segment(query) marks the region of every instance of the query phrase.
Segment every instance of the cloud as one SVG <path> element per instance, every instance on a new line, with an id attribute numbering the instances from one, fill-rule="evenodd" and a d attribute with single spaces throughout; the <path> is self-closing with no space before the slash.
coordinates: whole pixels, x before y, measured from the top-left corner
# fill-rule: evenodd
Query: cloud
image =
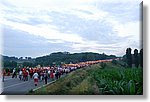
<path id="1" fill-rule="evenodd" d="M 92 0 L 70 0 L 72 1 L 68 0 L 62 0 L 64 1 L 58 0 L 38 0 L 38 3 L 37 0 L 20 0 L 22 1 L 16 0 L 11 1 L 13 0 L 4 0 L 6 1 L 2 1 L 2 3 L 8 6 L 10 6 L 7 4 L 10 4 L 18 8 L 29 8 L 44 9 L 56 9 L 54 10 L 59 9 L 59 11 L 61 7 L 61 9 L 64 8 L 76 8 L 77 6 L 81 6 L 88 3 L 92 2 Z"/>
<path id="2" fill-rule="evenodd" d="M 68 45 L 68 43 L 62 44 L 63 43 L 59 43 L 57 42 L 56 44 L 55 40 L 51 40 L 49 41 L 53 41 L 54 42 L 50 42 L 48 41 L 50 40 L 43 37 L 36 36 L 29 34 L 26 32 L 16 30 L 11 28 L 7 26 L 3 26 L 3 35 L 4 33 L 3 37 L 4 43 L 3 47 L 4 45 L 3 51 L 4 49 L 4 55 L 15 56 L 17 55 L 18 57 L 22 56 L 24 57 L 29 56 L 33 57 L 45 55 L 52 53 L 50 52 L 65 51 L 71 51 L 68 46 L 67 48 L 66 45 Z"/>
<path id="3" fill-rule="evenodd" d="M 16 22 L 7 21 L 3 20 L 2 24 L 3 23 L 8 26 L 12 27 L 13 29 L 23 31 L 33 35 L 38 36 L 44 37 L 48 39 L 57 39 L 55 40 L 59 39 L 65 41 L 71 42 L 75 42 L 79 43 L 82 42 L 82 38 L 79 36 L 75 34 L 69 34 L 61 33 L 58 31 L 53 29 L 55 29 L 55 26 L 47 25 L 40 25 L 34 26 L 26 24 L 24 24 Z"/>
<path id="4" fill-rule="evenodd" d="M 60 0 L 38 0 L 38 2 L 35 0 L 16 0 L 12 1 L 10 0 L 6 0 L 1 2 L 2 16 L 0 23 L 3 25 L 8 27 L 7 30 L 11 29 L 16 32 L 15 36 L 19 35 L 23 35 L 22 31 L 23 32 L 34 38 L 39 37 L 35 41 L 30 43 L 34 44 L 39 41 L 40 37 L 45 39 L 39 46 L 46 43 L 54 45 L 58 45 L 62 44 L 62 46 L 72 52 L 88 51 L 99 52 L 101 53 L 104 52 L 111 54 L 123 55 L 126 47 L 131 47 L 139 48 L 140 43 L 139 36 L 139 9 L 138 0 L 132 0 L 134 1 L 128 0 L 124 1 L 116 0 L 100 0 L 102 1 L 96 0 L 64 0 L 61 3 Z M 11 51 L 7 46 L 9 46 L 9 44 L 4 46 L 8 48 L 7 52 Z M 53 46 L 52 53 L 56 48 L 58 51 L 58 48 Z M 61 46 L 59 50 L 64 50 Z M 52 48 L 47 45 L 45 45 L 49 48 Z M 17 51 L 14 46 L 13 49 Z M 45 49 L 48 51 L 46 47 Z"/>

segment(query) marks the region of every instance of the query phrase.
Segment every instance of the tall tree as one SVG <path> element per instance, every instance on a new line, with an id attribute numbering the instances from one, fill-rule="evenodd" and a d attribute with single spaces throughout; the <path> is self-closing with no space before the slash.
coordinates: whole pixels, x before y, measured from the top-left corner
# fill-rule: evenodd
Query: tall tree
<path id="1" fill-rule="evenodd" d="M 127 48 L 126 51 L 126 59 L 128 66 L 128 67 L 132 67 L 132 56 L 131 51 L 132 49 L 131 48 Z"/>
<path id="2" fill-rule="evenodd" d="M 143 67 L 143 49 L 141 49 L 140 52 L 140 66 Z"/>
<path id="3" fill-rule="evenodd" d="M 134 51 L 134 61 L 135 67 L 137 67 L 138 69 L 139 64 L 139 60 L 138 51 L 136 48 Z"/>

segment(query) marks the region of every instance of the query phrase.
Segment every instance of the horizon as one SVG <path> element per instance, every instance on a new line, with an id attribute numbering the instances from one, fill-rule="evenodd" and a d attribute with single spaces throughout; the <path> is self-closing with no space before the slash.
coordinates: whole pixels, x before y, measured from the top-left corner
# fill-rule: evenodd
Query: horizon
<path id="1" fill-rule="evenodd" d="M 4 56 L 13 57 L 18 57 L 16 58 L 24 57 L 22 58 L 28 57 L 35 58 L 40 57 L 47 56 L 53 53 L 59 53 L 57 52 L 54 52 L 44 55 L 34 57 L 28 56 L 21 56 L 9 55 L 11 56 L 7 55 L 4 55 L 0 54 L 0 55 Z M 97 52 L 80 52 L 70 53 L 69 51 L 69 54 L 82 53 L 95 53 Z M 108 55 L 109 56 L 114 54 L 112 54 L 109 55 L 105 53 L 96 53 L 98 54 L 102 54 Z M 117 57 L 121 57 L 122 56 L 118 56 L 114 55 Z M 61 53 L 63 53 L 68 51 L 64 51 Z"/>
<path id="2" fill-rule="evenodd" d="M 40 57 L 47 56 L 54 53 L 58 53 L 60 52 L 53 52 L 45 55 L 35 56 L 36 57 L 29 56 L 22 56 L 8 55 L 0 54 L 2 56 L 14 57 L 18 58 L 23 57 L 23 59 L 26 57 L 36 58 Z M 61 53 L 68 52 L 69 54 L 82 53 L 95 53 L 97 52 L 71 52 L 73 53 L 66 51 L 62 51 Z M 96 53 L 98 54 L 104 54 L 110 56 L 110 55 L 114 55 L 117 57 L 122 57 L 127 53 L 124 53 L 124 55 L 120 56 L 115 55 L 116 54 L 111 54 L 101 53 Z M 133 52 L 135 51 L 131 48 L 132 50 L 131 49 L 131 54 L 135 54 Z M 138 53 L 140 53 L 140 50 L 138 50 Z"/>
<path id="3" fill-rule="evenodd" d="M 62 52 L 66 51 L 71 53 L 75 53 L 90 52 L 109 55 L 123 56 L 125 54 L 126 48 L 138 49 L 139 52 L 142 42 L 142 38 L 140 38 L 140 6 L 141 0 L 128 0 L 124 1 L 116 0 L 100 0 L 88 0 L 84 1 L 80 0 L 64 0 L 61 2 L 58 0 L 39 0 L 38 2 L 35 0 L 16 0 L 12 1 L 10 0 L 0 1 L 1 9 L 1 15 L 0 19 L 2 38 L 2 50 L 0 53 L 1 55 L 23 57 L 30 57 L 34 58 L 47 55 L 51 53 L 58 52 Z"/>

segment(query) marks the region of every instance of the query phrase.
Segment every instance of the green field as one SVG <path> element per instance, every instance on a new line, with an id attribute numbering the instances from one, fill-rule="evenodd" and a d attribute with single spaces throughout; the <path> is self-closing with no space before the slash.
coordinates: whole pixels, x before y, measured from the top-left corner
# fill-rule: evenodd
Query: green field
<path id="1" fill-rule="evenodd" d="M 118 64 L 107 63 L 105 67 L 105 68 L 100 67 L 102 66 L 101 64 L 93 65 L 92 66 L 76 70 L 77 71 L 72 72 L 65 76 L 66 77 L 61 78 L 52 84 L 48 85 L 45 87 L 43 87 L 35 91 L 30 91 L 29 94 L 36 94 L 41 95 L 39 94 L 56 95 L 79 95 L 77 94 L 83 95 L 87 94 L 92 95 L 142 95 L 143 93 L 143 77 L 142 72 L 143 74 L 143 69 L 141 68 L 125 68 Z"/>

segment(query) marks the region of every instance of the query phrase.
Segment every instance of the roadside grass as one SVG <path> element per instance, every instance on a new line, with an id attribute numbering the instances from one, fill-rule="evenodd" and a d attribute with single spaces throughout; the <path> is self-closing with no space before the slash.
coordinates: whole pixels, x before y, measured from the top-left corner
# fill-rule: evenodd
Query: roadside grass
<path id="1" fill-rule="evenodd" d="M 143 69 L 141 68 L 125 68 L 121 66 L 118 64 L 115 65 L 111 63 L 106 63 L 106 67 L 102 69 L 100 64 L 92 65 L 92 66 L 76 70 L 76 71 L 70 73 L 64 77 L 51 84 L 41 88 L 35 91 L 29 92 L 29 94 L 38 95 L 42 95 L 40 94 L 47 95 L 87 95 L 85 94 L 94 95 L 142 95 L 143 93 Z"/>

